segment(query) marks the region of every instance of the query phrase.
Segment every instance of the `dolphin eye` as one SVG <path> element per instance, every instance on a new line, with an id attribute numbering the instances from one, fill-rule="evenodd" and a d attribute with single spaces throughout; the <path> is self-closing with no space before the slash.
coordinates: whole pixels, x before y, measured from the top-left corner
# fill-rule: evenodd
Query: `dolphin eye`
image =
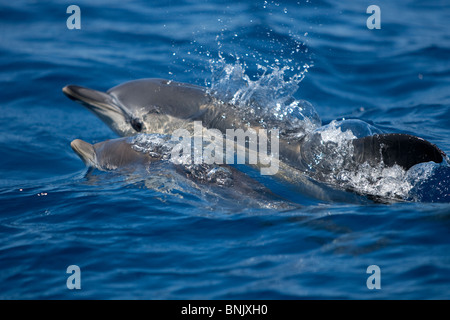
<path id="1" fill-rule="evenodd" d="M 137 132 L 141 132 L 143 128 L 143 123 L 136 119 L 131 119 L 130 123 L 133 129 Z"/>

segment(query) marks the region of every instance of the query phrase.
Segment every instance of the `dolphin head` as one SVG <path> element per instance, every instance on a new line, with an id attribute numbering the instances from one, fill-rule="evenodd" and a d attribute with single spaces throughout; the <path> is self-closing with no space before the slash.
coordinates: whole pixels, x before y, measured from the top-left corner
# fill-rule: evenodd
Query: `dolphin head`
<path id="1" fill-rule="evenodd" d="M 99 91 L 74 85 L 68 85 L 63 88 L 63 93 L 71 99 L 80 103 L 97 116 L 115 132 L 120 136 L 127 136 L 132 135 L 141 131 L 143 127 L 141 122 L 133 116 L 129 109 L 122 107 L 119 101 L 109 94 L 104 92 Z"/>
<path id="2" fill-rule="evenodd" d="M 118 169 L 127 167 L 136 168 L 140 165 L 144 165 L 152 161 L 155 161 L 159 159 L 157 154 L 150 156 L 149 154 L 137 151 L 133 148 L 130 138 L 117 138 L 100 142 L 93 145 L 82 140 L 78 139 L 72 141 L 71 146 L 74 151 L 88 167 L 95 168 L 105 171 Z"/>
<path id="3" fill-rule="evenodd" d="M 160 79 L 141 79 L 127 82 L 112 88 L 106 92 L 99 91 L 75 85 L 68 85 L 63 88 L 63 93 L 71 99 L 80 103 L 96 115 L 120 136 L 130 136 L 139 133 L 155 133 L 155 124 L 160 116 L 170 116 L 180 119 L 190 119 L 198 113 L 201 106 L 207 103 L 210 98 L 202 87 Z"/>

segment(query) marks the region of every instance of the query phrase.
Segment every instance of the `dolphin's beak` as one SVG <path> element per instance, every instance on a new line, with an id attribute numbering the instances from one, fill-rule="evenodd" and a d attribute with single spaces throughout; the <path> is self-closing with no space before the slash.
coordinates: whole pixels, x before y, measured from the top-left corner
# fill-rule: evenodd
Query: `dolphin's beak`
<path id="1" fill-rule="evenodd" d="M 104 92 L 99 91 L 75 85 L 67 85 L 62 90 L 65 95 L 71 99 L 81 104 L 96 115 L 114 131 L 120 135 L 124 135 L 124 133 L 132 127 L 127 125 L 129 116 L 126 113 L 118 104 L 112 96 Z"/>
<path id="2" fill-rule="evenodd" d="M 63 88 L 63 93 L 71 99 L 78 102 L 85 103 L 92 105 L 96 105 L 100 107 L 103 105 L 109 105 L 113 104 L 112 98 L 109 94 L 99 91 L 79 86 L 73 85 L 68 85 Z"/>
<path id="3" fill-rule="evenodd" d="M 94 167 L 96 163 L 96 154 L 93 145 L 90 144 L 82 140 L 78 139 L 71 141 L 71 146 L 74 151 L 88 167 Z"/>

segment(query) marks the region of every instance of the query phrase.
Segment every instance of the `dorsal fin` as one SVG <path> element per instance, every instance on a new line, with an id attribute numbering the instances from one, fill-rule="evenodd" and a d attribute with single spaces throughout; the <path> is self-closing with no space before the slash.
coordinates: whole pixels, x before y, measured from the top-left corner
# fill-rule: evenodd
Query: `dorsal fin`
<path id="1" fill-rule="evenodd" d="M 354 157 L 357 162 L 361 163 L 368 162 L 374 165 L 378 163 L 382 160 L 386 166 L 390 167 L 396 164 L 407 170 L 418 163 L 433 161 L 440 164 L 446 156 L 444 152 L 440 150 L 437 146 L 421 138 L 406 134 L 395 134 L 379 134 L 353 140 L 354 152 Z"/>

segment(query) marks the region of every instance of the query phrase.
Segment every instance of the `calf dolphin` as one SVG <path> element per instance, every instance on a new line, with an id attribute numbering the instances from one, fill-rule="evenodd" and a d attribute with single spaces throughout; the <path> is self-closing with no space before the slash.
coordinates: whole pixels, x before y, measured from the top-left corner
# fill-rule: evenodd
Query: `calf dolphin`
<path id="1" fill-rule="evenodd" d="M 74 85 L 69 85 L 63 88 L 63 92 L 71 99 L 82 104 L 95 114 L 120 136 L 129 136 L 139 133 L 154 133 L 171 134 L 174 130 L 182 127 L 190 128 L 194 120 L 200 120 L 205 127 L 218 129 L 223 132 L 227 129 L 240 128 L 244 130 L 251 128 L 261 128 L 261 122 L 256 119 L 244 119 L 238 108 L 230 104 L 220 103 L 209 93 L 207 89 L 199 86 L 161 79 L 141 79 L 124 83 L 112 88 L 106 92 L 99 91 Z M 382 162 L 386 166 L 398 165 L 406 170 L 419 163 L 433 161 L 440 164 L 446 156 L 437 146 L 423 139 L 411 135 L 394 133 L 386 133 L 351 139 L 353 150 L 352 160 L 358 163 L 365 163 L 376 164 Z M 307 158 L 312 159 L 316 155 L 311 153 L 312 149 L 306 146 L 304 137 L 308 134 L 304 133 L 296 136 L 281 136 L 279 150 L 281 160 L 294 167 L 301 168 Z M 283 120 L 278 123 L 270 123 L 271 128 L 281 127 Z M 309 161 L 308 166 L 314 165 L 314 161 Z"/>
<path id="2" fill-rule="evenodd" d="M 227 200 L 244 201 L 260 207 L 284 209 L 292 209 L 299 206 L 275 194 L 257 181 L 233 167 L 227 165 L 201 164 L 180 163 L 171 159 L 172 148 L 177 145 L 170 140 L 170 136 L 155 134 L 140 134 L 136 136 L 112 139 L 92 144 L 79 139 L 71 141 L 71 147 L 88 168 L 103 171 L 114 171 L 122 173 L 134 173 L 138 170 L 143 180 L 154 175 L 156 166 L 165 164 L 164 176 L 174 176 L 175 180 L 185 178 L 191 186 L 200 190 L 201 196 L 207 195 L 214 195 Z M 157 190 L 161 188 L 161 181 L 157 180 L 156 185 Z M 173 186 L 177 182 L 170 181 Z M 202 189 L 202 184 L 208 187 Z"/>
<path id="3" fill-rule="evenodd" d="M 218 185 L 223 185 L 230 186 L 241 180 L 250 181 L 251 179 L 236 169 L 228 165 L 206 164 L 197 164 L 172 158 L 173 150 L 177 145 L 168 135 L 152 134 L 140 134 L 133 137 L 127 137 L 112 139 L 92 144 L 77 138 L 70 143 L 73 150 L 85 164 L 89 168 L 93 168 L 102 171 L 124 170 L 129 169 L 133 171 L 142 168 L 147 168 L 154 163 L 160 162 L 164 162 L 172 164 L 176 171 L 197 181 L 214 183 Z"/>

